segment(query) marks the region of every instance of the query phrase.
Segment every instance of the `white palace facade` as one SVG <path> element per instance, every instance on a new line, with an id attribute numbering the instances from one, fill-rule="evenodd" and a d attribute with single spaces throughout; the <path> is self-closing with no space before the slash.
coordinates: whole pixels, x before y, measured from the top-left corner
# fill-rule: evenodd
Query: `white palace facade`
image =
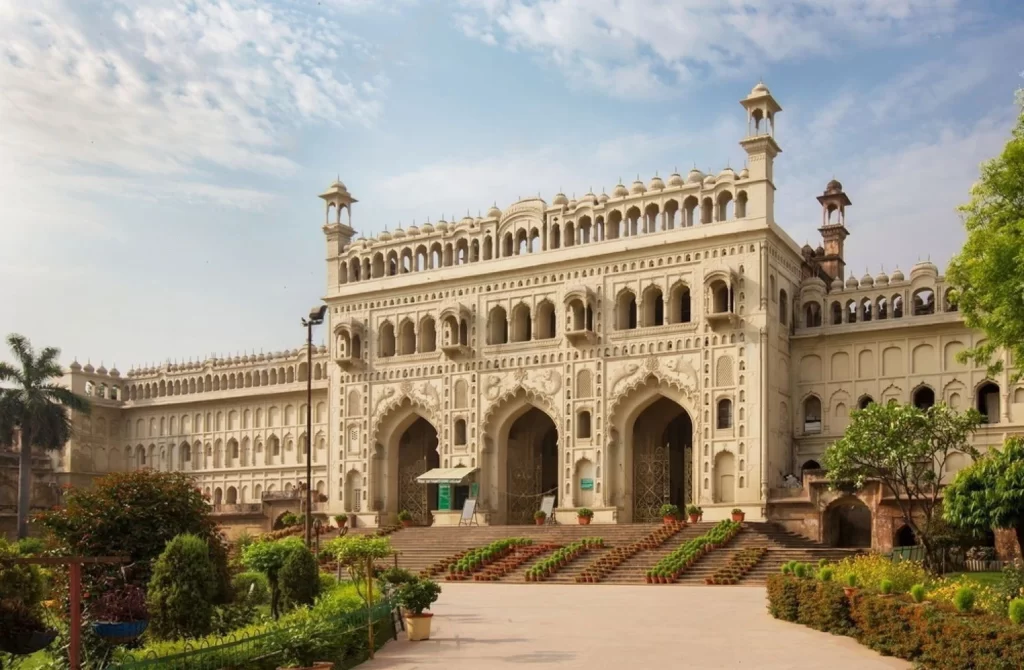
<path id="1" fill-rule="evenodd" d="M 977 406 L 988 419 L 974 439 L 987 447 L 1024 423 L 1024 389 L 957 361 L 956 354 L 983 337 L 964 326 L 935 265 L 922 261 L 909 271 L 858 278 L 847 272 L 844 249 L 850 200 L 838 181 L 829 182 L 809 215 L 820 216 L 821 247 L 798 246 L 774 219 L 774 162 L 781 150 L 773 135 L 780 106 L 762 83 L 741 101 L 748 123 L 745 168 L 618 184 L 609 194 L 526 199 L 479 217 L 382 232 L 375 238 L 353 239 L 354 197 L 339 180 L 320 196 L 325 204 L 327 347 L 315 349 L 308 368 L 305 349 L 134 370 L 128 374 L 72 364 L 67 383 L 96 402 L 92 417 L 76 417 L 77 435 L 53 464 L 59 481 L 81 484 L 104 472 L 145 467 L 192 472 L 222 517 L 266 516 L 269 502 L 294 498 L 304 477 L 306 378 L 313 377 L 313 480 L 322 512 L 355 514 L 363 525 L 387 523 L 402 509 L 421 523 L 454 524 L 466 496 L 476 496 L 484 524 L 530 523 L 543 493 L 557 496 L 556 518 L 574 523 L 574 507 L 593 508 L 597 524 L 655 520 L 662 502 L 700 504 L 707 518 L 723 518 L 737 506 L 751 519 L 769 518 L 819 540 L 887 547 L 904 534 L 881 490 L 842 496 L 823 487 L 817 467 L 826 446 L 842 434 L 851 410 L 875 400 Z M 950 473 L 970 461 L 954 457 Z"/>

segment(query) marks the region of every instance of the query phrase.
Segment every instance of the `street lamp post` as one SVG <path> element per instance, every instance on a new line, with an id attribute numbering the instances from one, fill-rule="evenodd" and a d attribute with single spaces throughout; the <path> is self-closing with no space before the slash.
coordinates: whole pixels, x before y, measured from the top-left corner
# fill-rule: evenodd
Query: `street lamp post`
<path id="1" fill-rule="evenodd" d="M 312 487 L 311 483 L 312 473 L 311 457 L 312 451 L 312 330 L 314 325 L 323 324 L 327 310 L 326 305 L 320 305 L 310 310 L 308 319 L 302 318 L 302 325 L 307 328 L 307 392 L 306 415 L 306 479 L 305 504 L 306 508 L 305 523 L 305 542 L 308 548 L 312 548 Z"/>

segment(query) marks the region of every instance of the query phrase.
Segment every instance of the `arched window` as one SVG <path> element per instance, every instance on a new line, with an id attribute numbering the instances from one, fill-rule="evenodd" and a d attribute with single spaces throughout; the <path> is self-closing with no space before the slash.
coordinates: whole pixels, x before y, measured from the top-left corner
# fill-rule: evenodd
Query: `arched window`
<path id="1" fill-rule="evenodd" d="M 488 318 L 488 344 L 504 344 L 508 342 L 508 325 L 507 314 L 504 308 L 500 306 L 496 306 L 491 309 Z"/>
<path id="2" fill-rule="evenodd" d="M 892 309 L 892 318 L 901 318 L 903 315 L 903 300 L 902 296 L 896 295 L 891 299 Z"/>
<path id="3" fill-rule="evenodd" d="M 524 342 L 531 340 L 532 330 L 532 320 L 529 307 L 523 303 L 519 303 L 513 310 L 512 317 L 511 342 Z"/>
<path id="4" fill-rule="evenodd" d="M 784 288 L 779 290 L 779 322 L 783 325 L 788 325 L 788 313 L 789 309 L 788 304 L 788 295 Z"/>
<path id="5" fill-rule="evenodd" d="M 728 285 L 724 280 L 718 279 L 711 283 L 710 288 L 712 295 L 712 307 L 713 313 L 728 313 L 732 311 L 732 302 Z"/>
<path id="6" fill-rule="evenodd" d="M 384 357 L 390 357 L 395 355 L 396 349 L 396 342 L 394 326 L 386 320 L 381 327 L 379 338 L 379 356 Z"/>
<path id="7" fill-rule="evenodd" d="M 617 314 L 617 326 L 618 330 L 635 329 L 637 326 L 637 307 L 635 294 L 632 291 L 626 290 L 618 295 L 616 310 Z"/>
<path id="8" fill-rule="evenodd" d="M 557 333 L 556 324 L 555 312 L 553 304 L 549 300 L 544 300 L 537 306 L 537 339 L 550 339 L 555 337 Z"/>
<path id="9" fill-rule="evenodd" d="M 717 429 L 727 429 L 732 428 L 733 423 L 732 416 L 732 400 L 725 398 L 718 400 L 717 407 Z"/>
<path id="10" fill-rule="evenodd" d="M 806 327 L 819 327 L 822 325 L 821 320 L 821 306 L 816 302 L 810 302 L 805 305 L 804 311 L 805 315 L 805 323 Z"/>
<path id="11" fill-rule="evenodd" d="M 998 385 L 990 381 L 981 385 L 976 392 L 976 408 L 981 415 L 983 423 L 993 424 L 999 423 L 1000 407 L 1000 390 Z"/>
<path id="12" fill-rule="evenodd" d="M 436 331 L 434 318 L 427 316 L 420 321 L 420 331 L 418 337 L 418 351 L 421 353 L 428 353 L 436 351 Z"/>
<path id="13" fill-rule="evenodd" d="M 454 444 L 458 446 L 466 445 L 467 439 L 466 421 L 463 419 L 457 419 L 454 424 Z"/>
<path id="14" fill-rule="evenodd" d="M 589 411 L 580 411 L 577 415 L 577 422 L 576 437 L 582 439 L 589 439 L 591 436 L 591 415 Z"/>
<path id="15" fill-rule="evenodd" d="M 803 403 L 804 423 L 804 433 L 820 433 L 822 429 L 821 412 L 821 402 L 818 396 L 807 396 Z"/>
<path id="16" fill-rule="evenodd" d="M 846 304 L 846 317 L 847 315 L 846 323 L 857 323 L 857 318 L 858 306 L 855 300 L 848 300 Z"/>
<path id="17" fill-rule="evenodd" d="M 843 320 L 843 310 L 841 304 L 837 301 L 831 302 L 831 309 L 832 325 L 838 325 L 842 324 Z"/>
<path id="18" fill-rule="evenodd" d="M 914 390 L 912 401 L 915 407 L 922 409 L 927 409 L 935 405 L 935 395 L 933 390 L 927 386 L 923 385 Z"/>
<path id="19" fill-rule="evenodd" d="M 915 316 L 935 314 L 935 300 L 933 290 L 926 288 L 921 288 L 914 292 L 912 296 L 913 308 L 913 315 Z"/>
<path id="20" fill-rule="evenodd" d="M 864 298 L 861 303 L 861 320 L 867 322 L 872 321 L 872 304 L 870 298 Z"/>
<path id="21" fill-rule="evenodd" d="M 885 320 L 888 316 L 888 302 L 884 296 L 881 296 L 876 299 L 876 318 L 879 320 Z"/>
<path id="22" fill-rule="evenodd" d="M 673 287 L 670 297 L 669 322 L 673 323 L 689 323 L 692 318 L 691 296 L 689 287 L 680 283 Z"/>
<path id="23" fill-rule="evenodd" d="M 870 405 L 874 403 L 873 397 L 866 395 L 861 397 L 858 403 L 858 409 L 864 410 Z"/>
<path id="24" fill-rule="evenodd" d="M 644 305 L 642 325 L 645 327 L 660 326 L 664 324 L 664 303 L 661 289 L 655 286 L 649 286 L 643 293 L 643 307 Z"/>
<path id="25" fill-rule="evenodd" d="M 400 326 L 400 330 L 397 353 L 400 355 L 409 355 L 415 353 L 416 340 L 414 326 L 411 320 L 405 319 Z"/>
<path id="26" fill-rule="evenodd" d="M 511 232 L 506 232 L 503 237 L 502 248 L 502 257 L 509 257 L 513 255 L 514 251 L 514 244 L 513 237 Z"/>

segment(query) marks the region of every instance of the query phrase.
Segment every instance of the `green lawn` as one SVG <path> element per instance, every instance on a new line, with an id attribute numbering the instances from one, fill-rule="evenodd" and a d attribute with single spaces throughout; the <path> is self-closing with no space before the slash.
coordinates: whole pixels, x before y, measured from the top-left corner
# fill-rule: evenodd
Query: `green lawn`
<path id="1" fill-rule="evenodd" d="M 1002 578 L 1002 572 L 972 572 L 968 573 L 958 572 L 951 572 L 943 576 L 952 579 L 962 576 L 965 576 L 982 586 L 998 586 Z"/>

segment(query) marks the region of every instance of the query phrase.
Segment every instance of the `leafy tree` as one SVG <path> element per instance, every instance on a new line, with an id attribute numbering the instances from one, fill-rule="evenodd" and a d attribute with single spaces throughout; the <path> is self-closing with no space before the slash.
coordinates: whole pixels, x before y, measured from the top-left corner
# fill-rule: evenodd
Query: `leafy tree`
<path id="1" fill-rule="evenodd" d="M 984 331 L 988 338 L 981 344 L 963 352 L 960 358 L 989 366 L 990 374 L 994 375 L 1002 369 L 1002 362 L 991 360 L 999 348 L 1008 350 L 1016 361 L 1024 360 L 1024 273 L 1020 272 L 1024 258 L 1024 91 L 1017 91 L 1021 111 L 1011 137 L 1001 154 L 982 165 L 980 179 L 972 188 L 970 202 L 960 207 L 968 236 L 960 252 L 950 263 L 946 277 L 954 287 L 954 297 L 967 325 Z M 1024 372 L 1022 367 L 1011 374 L 1011 381 L 1017 381 Z"/>
<path id="2" fill-rule="evenodd" d="M 977 531 L 982 531 L 994 528 L 1014 528 L 1021 551 L 1024 557 L 1024 437 L 1009 437 L 1001 449 L 992 449 L 970 466 L 960 471 L 952 483 L 946 488 L 943 510 L 946 520 L 955 525 Z"/>
<path id="3" fill-rule="evenodd" d="M 217 589 L 214 566 L 210 559 L 208 547 L 203 539 L 194 535 L 183 534 L 172 539 L 156 562 L 148 590 L 148 600 L 151 634 L 162 639 L 196 638 L 210 633 L 212 618 L 214 613 L 213 598 Z"/>
<path id="4" fill-rule="evenodd" d="M 0 445 L 13 446 L 16 432 L 20 433 L 19 490 L 17 517 L 17 535 L 19 539 L 28 537 L 28 517 L 31 501 L 32 449 L 61 450 L 72 436 L 73 429 L 69 410 L 88 415 L 92 408 L 87 399 L 56 383 L 64 374 L 58 360 L 61 350 L 51 347 L 44 348 L 37 356 L 27 338 L 11 333 L 6 340 L 17 361 L 17 366 L 0 361 Z"/>
<path id="5" fill-rule="evenodd" d="M 335 557 L 339 564 L 347 568 L 358 595 L 367 604 L 369 655 L 372 660 L 374 654 L 372 612 L 374 589 L 373 581 L 376 562 L 392 555 L 393 549 L 388 538 L 371 536 L 346 536 L 333 539 L 325 545 L 325 552 Z"/>
<path id="6" fill-rule="evenodd" d="M 976 451 L 967 440 L 981 422 L 981 415 L 974 409 L 960 415 L 943 404 L 924 409 L 895 403 L 875 404 L 851 413 L 851 421 L 843 437 L 826 450 L 823 463 L 833 489 L 847 486 L 862 487 L 868 480 L 877 480 L 894 494 L 905 522 L 923 547 L 927 561 L 933 565 L 936 558 L 933 538 L 946 461 L 953 454 L 960 452 L 976 455 Z"/>
<path id="7" fill-rule="evenodd" d="M 134 472 L 113 473 L 96 480 L 92 489 L 71 489 L 66 493 L 64 506 L 41 513 L 37 519 L 62 545 L 74 554 L 86 556 L 127 555 L 135 564 L 133 581 L 143 586 L 148 582 L 153 563 L 164 551 L 169 541 L 182 534 L 196 535 L 207 543 L 217 576 L 217 603 L 231 600 L 230 577 L 228 573 L 226 542 L 209 514 L 210 506 L 187 474 L 143 470 Z"/>
<path id="8" fill-rule="evenodd" d="M 280 570 L 279 575 L 280 588 L 284 606 L 288 608 L 313 605 L 320 590 L 319 568 L 315 558 L 308 548 L 302 545 L 301 549 L 296 549 L 289 554 Z"/>
<path id="9" fill-rule="evenodd" d="M 261 572 L 267 576 L 271 591 L 271 613 L 276 619 L 280 613 L 280 573 L 288 559 L 293 553 L 301 551 L 308 551 L 300 537 L 289 537 L 275 541 L 257 541 L 244 549 L 241 562 L 249 569 Z"/>

